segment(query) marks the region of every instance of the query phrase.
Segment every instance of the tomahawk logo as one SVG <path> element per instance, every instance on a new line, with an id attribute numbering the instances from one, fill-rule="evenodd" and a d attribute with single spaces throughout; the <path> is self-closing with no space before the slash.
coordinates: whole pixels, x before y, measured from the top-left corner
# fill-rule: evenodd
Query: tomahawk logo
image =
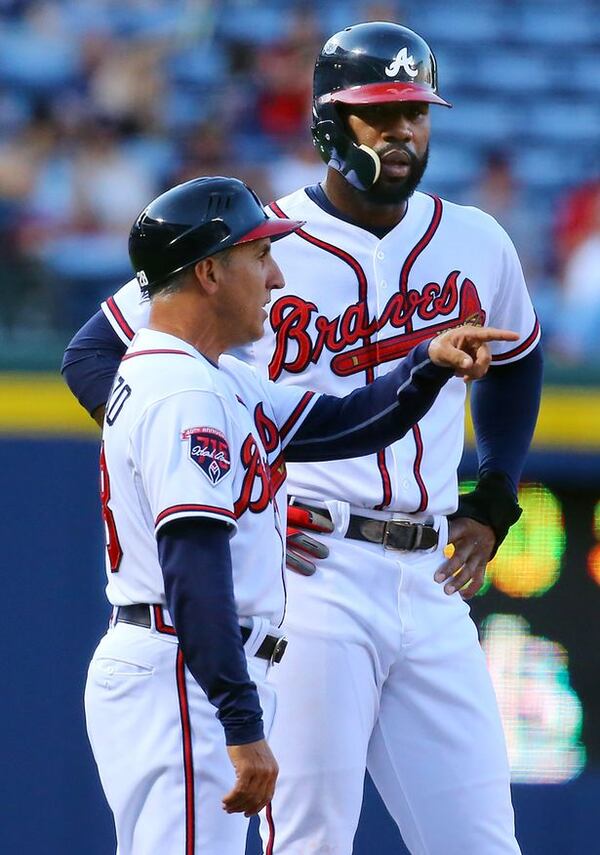
<path id="1" fill-rule="evenodd" d="M 213 486 L 219 483 L 227 474 L 230 470 L 231 466 L 229 447 L 226 439 L 222 432 L 210 427 L 199 427 L 185 430 L 180 437 L 184 440 L 189 439 L 189 457 L 202 471 Z"/>
<path id="2" fill-rule="evenodd" d="M 414 67 L 414 58 L 412 55 L 408 56 L 408 49 L 405 47 L 399 50 L 394 60 L 385 69 L 385 74 L 390 77 L 394 77 L 398 75 L 401 68 L 411 77 L 416 77 L 418 73 L 418 69 Z"/>

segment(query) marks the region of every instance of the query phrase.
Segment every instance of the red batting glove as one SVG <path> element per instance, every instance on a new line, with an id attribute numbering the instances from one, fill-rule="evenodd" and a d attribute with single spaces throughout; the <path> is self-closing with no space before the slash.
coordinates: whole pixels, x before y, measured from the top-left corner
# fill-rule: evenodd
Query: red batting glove
<path id="1" fill-rule="evenodd" d="M 334 529 L 333 523 L 326 517 L 313 511 L 292 505 L 288 506 L 288 519 L 286 543 L 286 563 L 289 569 L 302 575 L 309 576 L 313 575 L 316 570 L 316 565 L 308 556 L 319 559 L 325 559 L 329 554 L 329 549 L 325 545 L 306 534 L 302 529 L 324 533 L 331 533 Z"/>

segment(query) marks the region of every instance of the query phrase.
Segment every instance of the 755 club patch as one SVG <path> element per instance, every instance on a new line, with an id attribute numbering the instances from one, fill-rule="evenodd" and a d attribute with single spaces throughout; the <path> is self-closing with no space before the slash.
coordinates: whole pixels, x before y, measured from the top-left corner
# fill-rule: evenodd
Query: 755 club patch
<path id="1" fill-rule="evenodd" d="M 213 486 L 217 485 L 228 473 L 231 467 L 231 459 L 228 442 L 224 434 L 215 428 L 207 427 L 193 427 L 182 432 L 181 439 L 189 441 L 189 457 L 202 471 Z"/>

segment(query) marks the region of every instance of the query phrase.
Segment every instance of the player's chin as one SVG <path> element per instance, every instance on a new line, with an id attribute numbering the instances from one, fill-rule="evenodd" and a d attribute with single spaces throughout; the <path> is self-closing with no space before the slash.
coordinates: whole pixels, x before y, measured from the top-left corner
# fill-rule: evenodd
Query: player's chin
<path id="1" fill-rule="evenodd" d="M 397 204 L 406 201 L 413 193 L 416 188 L 416 184 L 409 173 L 407 177 L 399 178 L 387 177 L 382 175 L 371 190 L 369 194 L 374 202 L 381 204 Z"/>
<path id="2" fill-rule="evenodd" d="M 263 337 L 265 329 L 265 323 L 268 317 L 267 312 L 261 307 L 259 315 L 256 319 L 251 328 L 248 329 L 248 343 L 257 341 Z"/>

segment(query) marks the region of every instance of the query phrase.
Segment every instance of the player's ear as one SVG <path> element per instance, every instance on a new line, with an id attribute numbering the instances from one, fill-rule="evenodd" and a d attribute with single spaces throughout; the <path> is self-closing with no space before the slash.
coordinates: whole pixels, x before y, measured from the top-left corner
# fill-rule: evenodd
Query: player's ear
<path id="1" fill-rule="evenodd" d="M 196 280 L 200 286 L 207 295 L 211 295 L 218 290 L 219 282 L 219 274 L 218 263 L 214 257 L 209 257 L 197 262 L 194 266 L 194 272 Z"/>

